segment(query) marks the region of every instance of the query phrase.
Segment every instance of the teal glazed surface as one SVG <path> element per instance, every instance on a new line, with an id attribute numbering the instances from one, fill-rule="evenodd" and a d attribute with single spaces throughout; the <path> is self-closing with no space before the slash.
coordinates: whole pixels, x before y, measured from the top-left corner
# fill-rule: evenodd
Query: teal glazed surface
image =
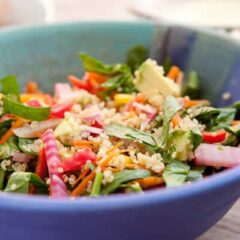
<path id="1" fill-rule="evenodd" d="M 50 200 L 46 197 L 32 197 L 0 194 L 0 239 L 7 240 L 40 240 L 44 239 L 53 240 L 69 240 L 73 239 L 90 240 L 120 240 L 195 239 L 219 220 L 230 208 L 240 195 L 240 167 L 220 173 L 194 184 L 175 189 L 152 190 L 145 194 L 127 195 L 118 195 L 93 199 L 80 198 L 75 200 Z M 165 56 L 170 56 L 175 64 L 179 65 L 186 71 L 193 69 L 197 70 L 201 77 L 204 94 L 216 104 L 221 105 L 227 104 L 220 99 L 223 92 L 228 91 L 232 93 L 232 101 L 238 99 L 240 87 L 240 48 L 239 44 L 225 37 L 194 29 L 173 26 L 161 25 L 156 26 L 150 23 L 95 23 L 91 22 L 58 25 L 21 29 L 8 29 L 0 31 L 0 77 L 10 74 L 15 74 L 23 86 L 28 79 L 37 81 L 44 90 L 51 91 L 54 81 L 66 81 L 66 76 L 70 73 L 81 76 L 82 70 L 77 53 L 81 51 L 86 52 L 109 63 L 124 61 L 126 50 L 137 44 L 141 44 L 148 48 L 151 56 L 161 63 Z"/>

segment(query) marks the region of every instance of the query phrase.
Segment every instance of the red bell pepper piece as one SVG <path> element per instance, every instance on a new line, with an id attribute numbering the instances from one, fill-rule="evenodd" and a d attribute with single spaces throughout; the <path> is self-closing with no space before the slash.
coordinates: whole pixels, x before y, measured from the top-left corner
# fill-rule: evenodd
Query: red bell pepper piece
<path id="1" fill-rule="evenodd" d="M 54 118 L 63 118 L 65 113 L 66 112 L 71 110 L 73 104 L 69 103 L 65 103 L 67 104 L 56 104 L 51 107 L 51 117 Z"/>
<path id="2" fill-rule="evenodd" d="M 87 79 L 83 80 L 78 79 L 76 76 L 70 75 L 68 77 L 69 82 L 75 87 L 79 89 L 81 89 L 85 90 L 89 92 L 91 92 L 92 88 L 92 87 L 90 83 Z"/>
<path id="3" fill-rule="evenodd" d="M 203 132 L 202 137 L 203 135 L 203 141 L 207 143 L 218 143 L 223 142 L 226 138 L 226 131 L 224 130 L 220 130 L 216 132 L 206 132 L 208 131 Z"/>
<path id="4" fill-rule="evenodd" d="M 66 159 L 61 162 L 61 166 L 64 170 L 64 172 L 73 171 L 74 171 L 78 170 L 86 164 L 87 160 L 89 160 L 93 162 L 96 160 L 96 155 L 91 149 L 87 148 L 83 149 L 81 151 L 76 153 L 76 154 L 71 157 Z"/>

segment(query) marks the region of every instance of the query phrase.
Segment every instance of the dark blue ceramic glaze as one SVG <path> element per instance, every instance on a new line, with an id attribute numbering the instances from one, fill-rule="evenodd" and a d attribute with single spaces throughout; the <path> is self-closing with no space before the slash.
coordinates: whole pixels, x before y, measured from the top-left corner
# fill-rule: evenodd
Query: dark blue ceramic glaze
<path id="1" fill-rule="evenodd" d="M 0 239 L 7 240 L 69 240 L 73 239 L 90 240 L 123 240 L 194 239 L 216 223 L 231 207 L 240 195 L 240 167 L 226 171 L 194 184 L 175 189 L 167 189 L 150 191 L 142 195 L 118 195 L 93 199 L 80 198 L 75 200 L 50 200 L 44 197 L 31 197 L 15 195 L 0 195 Z M 48 90 L 52 89 L 52 84 L 57 81 L 64 81 L 69 73 L 81 75 L 82 71 L 77 52 L 84 51 L 110 63 L 124 61 L 126 49 L 138 44 L 142 44 L 149 49 L 151 56 L 161 62 L 165 56 L 169 56 L 186 71 L 193 69 L 197 70 L 201 76 L 204 95 L 218 105 L 226 105 L 221 99 L 222 92 L 229 91 L 233 94 L 232 100 L 238 99 L 240 87 L 240 60 L 240 45 L 223 36 L 187 28 L 162 25 L 157 26 L 149 23 L 77 23 L 22 29 L 16 29 L 4 30 L 0 32 L 0 77 L 9 74 L 15 74 L 23 85 L 29 79 L 38 81 L 43 89 Z"/>

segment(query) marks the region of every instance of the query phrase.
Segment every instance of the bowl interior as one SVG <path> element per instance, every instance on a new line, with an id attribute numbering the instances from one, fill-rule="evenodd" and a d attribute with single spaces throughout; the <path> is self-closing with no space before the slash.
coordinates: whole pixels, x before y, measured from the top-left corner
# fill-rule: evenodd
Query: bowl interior
<path id="1" fill-rule="evenodd" d="M 78 52 L 85 52 L 109 63 L 123 62 L 125 59 L 126 50 L 140 43 L 149 49 L 149 55 L 162 63 L 165 57 L 168 56 L 172 59 L 174 64 L 178 65 L 186 72 L 192 69 L 196 70 L 200 74 L 203 93 L 204 97 L 208 98 L 218 105 L 226 105 L 234 101 L 238 100 L 238 90 L 240 87 L 240 82 L 238 76 L 240 76 L 240 48 L 238 44 L 224 37 L 220 37 L 214 34 L 204 32 L 183 27 L 176 27 L 164 25 L 156 25 L 148 23 L 83 23 L 79 24 L 71 24 L 15 30 L 5 30 L 0 33 L 0 58 L 1 66 L 0 77 L 10 74 L 15 74 L 24 87 L 26 80 L 33 80 L 39 82 L 41 86 L 44 90 L 51 91 L 53 82 L 60 81 L 65 81 L 68 74 L 75 74 L 81 77 L 82 71 L 82 67 L 78 56 Z M 222 100 L 221 96 L 223 92 L 231 92 L 232 98 L 227 102 Z"/>

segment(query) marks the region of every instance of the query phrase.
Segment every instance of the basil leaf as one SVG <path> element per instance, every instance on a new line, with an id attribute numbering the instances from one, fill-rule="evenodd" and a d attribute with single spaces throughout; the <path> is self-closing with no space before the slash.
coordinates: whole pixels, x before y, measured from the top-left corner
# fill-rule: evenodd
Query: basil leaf
<path id="1" fill-rule="evenodd" d="M 2 86 L 2 94 L 6 95 L 10 95 L 12 97 L 16 100 L 19 100 L 20 90 L 20 88 L 15 76 L 11 75 L 9 75 L 4 78 L 0 80 L 0 82 Z"/>
<path id="2" fill-rule="evenodd" d="M 163 110 L 163 123 L 162 132 L 160 138 L 159 143 L 161 147 L 165 147 L 168 138 L 169 132 L 170 123 L 175 114 L 181 109 L 181 108 L 177 99 L 171 96 L 168 96 L 165 101 L 164 103 Z"/>
<path id="3" fill-rule="evenodd" d="M 132 72 L 133 72 L 138 69 L 141 64 L 147 59 L 147 50 L 144 46 L 140 45 L 138 45 L 128 50 L 127 55 L 126 64 L 130 67 Z"/>
<path id="4" fill-rule="evenodd" d="M 118 138 L 123 139 L 135 140 L 141 143 L 156 147 L 157 147 L 157 144 L 155 139 L 152 135 L 141 131 L 134 128 L 125 126 L 120 124 L 116 124 L 112 123 L 113 124 L 109 124 L 105 129 L 105 133 L 108 135 L 113 136 Z"/>
<path id="5" fill-rule="evenodd" d="M 198 166 L 196 167 L 195 167 L 189 171 L 187 178 L 187 181 L 193 182 L 203 179 L 203 174 L 205 170 L 205 167 L 203 166 Z"/>
<path id="6" fill-rule="evenodd" d="M 32 183 L 38 187 L 42 188 L 46 188 L 47 187 L 46 183 L 39 178 L 36 174 L 29 172 L 14 172 L 10 177 L 7 183 L 7 185 L 5 189 L 3 190 L 6 192 L 25 193 L 28 193 L 30 183 Z"/>
<path id="7" fill-rule="evenodd" d="M 32 144 L 34 144 L 34 140 L 33 139 L 19 138 L 18 145 L 19 149 L 23 152 L 31 155 L 36 156 L 38 155 L 38 152 L 34 151 L 33 150 L 31 147 Z"/>
<path id="8" fill-rule="evenodd" d="M 200 97 L 200 82 L 199 77 L 196 71 L 189 71 L 187 79 L 185 87 L 184 85 L 184 90 L 183 95 L 189 96 L 192 99 L 199 99 Z"/>
<path id="9" fill-rule="evenodd" d="M 5 111 L 8 112 L 9 112 L 19 117 L 23 117 L 22 118 L 34 121 L 42 121 L 48 119 L 50 112 L 50 108 L 46 107 L 41 108 L 37 108 L 29 107 L 15 101 L 8 97 L 4 96 L 3 101 L 3 106 Z"/>
<path id="10" fill-rule="evenodd" d="M 212 125 L 211 131 L 216 131 L 220 129 L 226 128 L 227 127 L 231 124 L 235 117 L 236 111 L 236 109 L 234 108 L 221 108 L 217 109 L 220 110 L 220 114 L 214 119 L 211 125 Z"/>
<path id="11" fill-rule="evenodd" d="M 168 164 L 165 168 L 163 174 L 163 178 L 168 188 L 169 187 L 175 187 L 183 185 L 185 182 L 189 173 L 190 167 L 189 165 L 180 161 L 174 160 L 174 161 Z"/>
<path id="12" fill-rule="evenodd" d="M 0 190 L 4 189 L 3 188 L 4 182 L 5 172 L 1 167 L 0 170 Z"/>
<path id="13" fill-rule="evenodd" d="M 107 75 L 112 75 L 120 72 L 122 68 L 122 64 L 117 64 L 111 65 L 105 64 L 100 61 L 99 60 L 92 57 L 84 53 L 80 53 L 80 57 L 83 62 L 83 65 L 85 70 L 90 72 L 94 72 Z"/>
<path id="14" fill-rule="evenodd" d="M 114 174 L 114 178 L 113 182 L 108 184 L 102 191 L 102 194 L 105 195 L 109 194 L 113 192 L 118 188 L 119 188 L 122 183 L 137 179 L 139 179 L 151 176 L 151 175 L 150 171 L 142 169 L 138 169 L 136 170 L 124 170 L 120 172 Z"/>

